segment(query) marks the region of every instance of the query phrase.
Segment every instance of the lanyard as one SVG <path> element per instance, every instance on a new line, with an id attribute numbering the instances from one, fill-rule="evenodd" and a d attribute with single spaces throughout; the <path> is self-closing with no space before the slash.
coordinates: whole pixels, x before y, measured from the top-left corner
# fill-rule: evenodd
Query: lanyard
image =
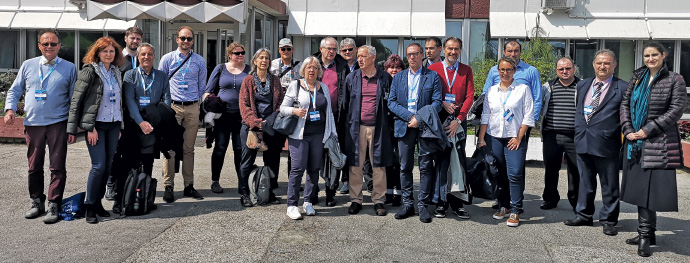
<path id="1" fill-rule="evenodd" d="M 108 71 L 104 72 L 103 71 L 102 69 L 101 72 L 102 76 L 103 74 L 103 78 L 108 86 L 110 87 L 110 91 L 112 92 L 114 88 L 113 85 L 113 71 L 107 72 Z"/>
<path id="2" fill-rule="evenodd" d="M 449 81 L 447 66 L 446 61 L 443 61 L 445 78 L 449 88 L 449 92 L 452 93 L 452 86 L 453 86 L 457 76 L 458 67 L 458 63 L 457 60 L 454 66 L 456 71 L 455 74 L 453 76 L 452 82 L 447 82 Z"/>
<path id="3" fill-rule="evenodd" d="M 132 68 L 136 68 L 136 58 L 135 56 L 131 56 L 131 60 Z"/>
<path id="4" fill-rule="evenodd" d="M 152 68 L 152 76 L 151 81 L 147 86 L 144 77 L 144 72 L 142 72 L 142 68 L 140 67 L 138 67 L 139 72 L 142 83 L 142 87 L 143 87 L 145 92 L 148 92 L 150 89 L 155 79 L 155 72 Z"/>
<path id="5" fill-rule="evenodd" d="M 42 69 L 42 65 L 39 60 L 39 75 L 40 85 L 40 89 L 43 89 L 43 83 L 52 73 L 56 67 L 59 63 L 60 62 L 59 58 L 56 58 L 56 61 L 54 65 L 49 69 L 48 73 L 44 76 L 43 77 Z"/>
<path id="6" fill-rule="evenodd" d="M 503 94 L 500 94 L 500 98 L 502 105 L 502 107 L 504 107 L 513 90 L 514 89 L 511 89 L 505 99 L 506 100 L 503 100 L 502 95 Z M 500 87 L 499 88 L 500 90 Z"/>
<path id="7" fill-rule="evenodd" d="M 314 90 L 313 95 L 311 91 L 310 92 L 310 96 L 311 98 L 314 111 L 318 110 L 316 108 L 316 91 L 317 93 L 316 86 L 316 81 L 314 84 Z M 308 88 L 308 83 L 307 86 Z"/>
<path id="8" fill-rule="evenodd" d="M 182 73 L 182 80 L 185 80 L 185 76 L 190 66 L 191 61 L 189 64 L 188 62 L 185 69 Z M 178 67 L 180 67 L 183 60 L 179 58 L 179 55 L 177 61 Z M 190 51 L 189 56 L 193 55 L 193 53 L 194 52 Z"/>
<path id="9" fill-rule="evenodd" d="M 414 91 L 417 90 L 420 80 L 421 72 L 417 72 L 419 73 L 413 75 L 412 85 L 411 86 L 408 82 L 408 99 Z M 422 70 L 421 68 L 418 70 Z M 415 79 L 416 77 L 416 81 L 415 83 Z M 418 100 L 418 97 L 417 98 Z"/>

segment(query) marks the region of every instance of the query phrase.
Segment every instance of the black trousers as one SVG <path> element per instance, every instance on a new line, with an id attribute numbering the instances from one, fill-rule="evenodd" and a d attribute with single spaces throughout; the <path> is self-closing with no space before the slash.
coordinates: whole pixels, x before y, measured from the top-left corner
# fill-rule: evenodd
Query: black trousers
<path id="1" fill-rule="evenodd" d="M 602 204 L 600 211 L 599 221 L 603 224 L 617 224 L 620 210 L 619 189 L 619 163 L 618 156 L 610 157 L 603 157 L 586 154 L 578 154 L 577 160 L 580 171 L 580 181 L 577 206 L 576 211 L 579 217 L 589 220 L 592 220 L 595 208 L 594 204 L 597 187 L 597 175 L 601 184 Z"/>
<path id="2" fill-rule="evenodd" d="M 238 193 L 244 196 L 249 195 L 249 184 L 248 180 L 251 172 L 253 170 L 258 150 L 248 148 L 246 144 L 249 128 L 247 125 L 243 125 L 240 132 L 242 148 L 240 172 L 238 175 Z M 267 134 L 263 134 L 263 139 L 269 149 L 263 152 L 262 151 L 264 166 L 268 166 L 275 174 L 275 178 L 271 178 L 271 190 L 278 187 L 277 176 L 279 173 L 280 155 L 284 146 L 286 137 L 281 134 L 277 133 L 273 136 L 268 136 Z"/>
<path id="3" fill-rule="evenodd" d="M 562 165 L 563 156 L 565 156 L 567 167 L 568 188 L 567 195 L 568 200 L 574 211 L 577 205 L 577 199 L 580 177 L 577 165 L 577 154 L 575 148 L 573 131 L 564 131 L 544 130 L 542 133 L 543 144 L 544 176 L 544 180 L 545 184 L 542 196 L 544 202 L 553 203 L 558 203 L 560 199 L 558 190 L 559 172 Z"/>

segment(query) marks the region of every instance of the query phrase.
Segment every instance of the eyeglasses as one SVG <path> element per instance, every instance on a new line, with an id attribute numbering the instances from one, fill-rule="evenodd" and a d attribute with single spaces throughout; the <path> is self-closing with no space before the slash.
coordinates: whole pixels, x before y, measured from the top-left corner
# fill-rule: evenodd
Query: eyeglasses
<path id="1" fill-rule="evenodd" d="M 46 47 L 50 46 L 51 47 L 55 47 L 59 45 L 59 41 L 58 43 L 54 42 L 49 42 L 47 43 L 41 43 L 42 46 Z"/>
<path id="2" fill-rule="evenodd" d="M 281 47 L 280 50 L 283 51 L 292 51 L 292 48 L 290 47 Z"/>
<path id="3" fill-rule="evenodd" d="M 247 53 L 245 51 L 242 51 L 238 52 L 234 52 L 230 53 L 233 54 L 237 56 L 243 56 Z"/>
<path id="4" fill-rule="evenodd" d="M 407 53 L 407 56 L 410 57 L 416 57 L 421 55 L 423 53 L 419 52 L 414 52 L 416 53 Z"/>
<path id="5" fill-rule="evenodd" d="M 323 48 L 328 50 L 329 51 L 335 51 L 338 49 L 329 47 L 323 47 Z"/>
<path id="6" fill-rule="evenodd" d="M 192 42 L 193 41 L 193 37 L 178 37 L 180 40 L 184 42 L 184 41 L 188 42 Z"/>
<path id="7" fill-rule="evenodd" d="M 567 67 L 563 68 L 558 68 L 557 71 L 568 71 L 572 69 L 572 67 Z"/>
<path id="8" fill-rule="evenodd" d="M 309 66 L 305 69 L 310 70 L 318 70 L 318 67 L 314 66 Z"/>
<path id="9" fill-rule="evenodd" d="M 346 52 L 351 52 L 355 49 L 353 48 L 350 48 L 346 49 L 341 49 L 341 52 L 345 53 Z"/>
<path id="10" fill-rule="evenodd" d="M 508 68 L 507 69 L 505 68 L 503 69 L 498 69 L 499 72 L 504 73 L 509 73 L 514 71 L 516 69 Z"/>

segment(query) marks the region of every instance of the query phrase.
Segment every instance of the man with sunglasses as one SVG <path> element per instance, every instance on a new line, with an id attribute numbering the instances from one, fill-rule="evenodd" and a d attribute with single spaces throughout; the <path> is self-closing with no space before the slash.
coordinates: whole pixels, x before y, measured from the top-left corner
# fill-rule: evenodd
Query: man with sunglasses
<path id="1" fill-rule="evenodd" d="M 69 107 L 77 75 L 75 64 L 58 57 L 58 53 L 61 47 L 59 34 L 54 29 L 45 29 L 38 34 L 38 47 L 43 55 L 24 62 L 17 73 L 17 77 L 8 91 L 4 109 L 5 113 L 4 122 L 10 125 L 14 124 L 15 114 L 20 97 L 25 96 L 24 106 L 25 116 L 24 121 L 26 142 L 28 147 L 28 187 L 32 205 L 25 215 L 27 219 L 37 218 L 46 212 L 45 199 L 49 201 L 47 212 L 43 219 L 44 223 L 56 223 L 59 219 L 58 213 L 61 205 L 66 179 L 66 160 L 68 136 L 67 131 L 67 122 Z M 49 152 L 51 178 L 47 198 L 44 192 L 44 173 L 43 169 L 46 144 Z"/>
<path id="2" fill-rule="evenodd" d="M 293 54 L 294 50 L 291 39 L 287 38 L 284 38 L 279 41 L 279 51 L 280 57 L 275 59 L 271 62 L 270 69 L 271 74 L 279 77 L 282 87 L 285 91 L 291 82 L 300 78 L 298 65 L 301 61 L 298 61 L 293 58 Z"/>
<path id="3" fill-rule="evenodd" d="M 177 120 L 185 129 L 183 141 L 182 174 L 184 181 L 184 196 L 200 200 L 204 198 L 193 188 L 194 178 L 194 146 L 199 125 L 199 101 L 203 95 L 207 79 L 207 71 L 205 59 L 191 50 L 194 39 L 194 32 L 188 25 L 178 28 L 176 41 L 179 49 L 164 55 L 160 60 L 159 69 L 165 73 L 169 80 L 172 103 L 171 107 L 176 113 Z M 164 201 L 170 203 L 175 201 L 173 192 L 175 171 L 175 153 L 170 151 L 171 159 L 164 159 L 164 173 L 163 177 L 165 189 L 163 197 Z"/>
<path id="4" fill-rule="evenodd" d="M 543 144 L 544 180 L 543 202 L 539 207 L 545 211 L 556 207 L 560 199 L 558 188 L 558 178 L 564 154 L 566 159 L 568 184 L 567 198 L 574 211 L 577 205 L 579 180 L 579 173 L 577 165 L 577 156 L 574 141 L 576 102 L 576 94 L 577 84 L 580 79 L 574 76 L 575 70 L 573 62 L 569 57 L 562 57 L 556 62 L 557 78 L 542 85 L 542 102 L 540 132 Z"/>

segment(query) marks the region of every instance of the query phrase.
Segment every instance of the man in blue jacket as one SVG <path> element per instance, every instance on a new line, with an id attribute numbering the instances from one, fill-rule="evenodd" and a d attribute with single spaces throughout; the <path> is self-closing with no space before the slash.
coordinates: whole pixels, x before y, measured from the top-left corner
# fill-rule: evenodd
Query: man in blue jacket
<path id="1" fill-rule="evenodd" d="M 402 196 L 404 207 L 395 215 L 395 219 L 403 219 L 414 215 L 413 181 L 412 170 L 414 166 L 414 159 L 415 147 L 419 141 L 419 122 L 415 117 L 417 110 L 431 104 L 437 113 L 441 110 L 442 100 L 440 77 L 437 73 L 422 66 L 423 48 L 417 43 L 412 43 L 405 48 L 410 67 L 394 76 L 388 103 L 389 110 L 395 115 L 394 137 L 398 138 L 398 144 L 400 155 Z M 431 217 L 426 208 L 430 202 L 430 198 L 433 191 L 435 172 L 432 155 L 419 155 L 420 187 L 418 199 L 419 220 L 425 223 L 431 222 Z"/>

